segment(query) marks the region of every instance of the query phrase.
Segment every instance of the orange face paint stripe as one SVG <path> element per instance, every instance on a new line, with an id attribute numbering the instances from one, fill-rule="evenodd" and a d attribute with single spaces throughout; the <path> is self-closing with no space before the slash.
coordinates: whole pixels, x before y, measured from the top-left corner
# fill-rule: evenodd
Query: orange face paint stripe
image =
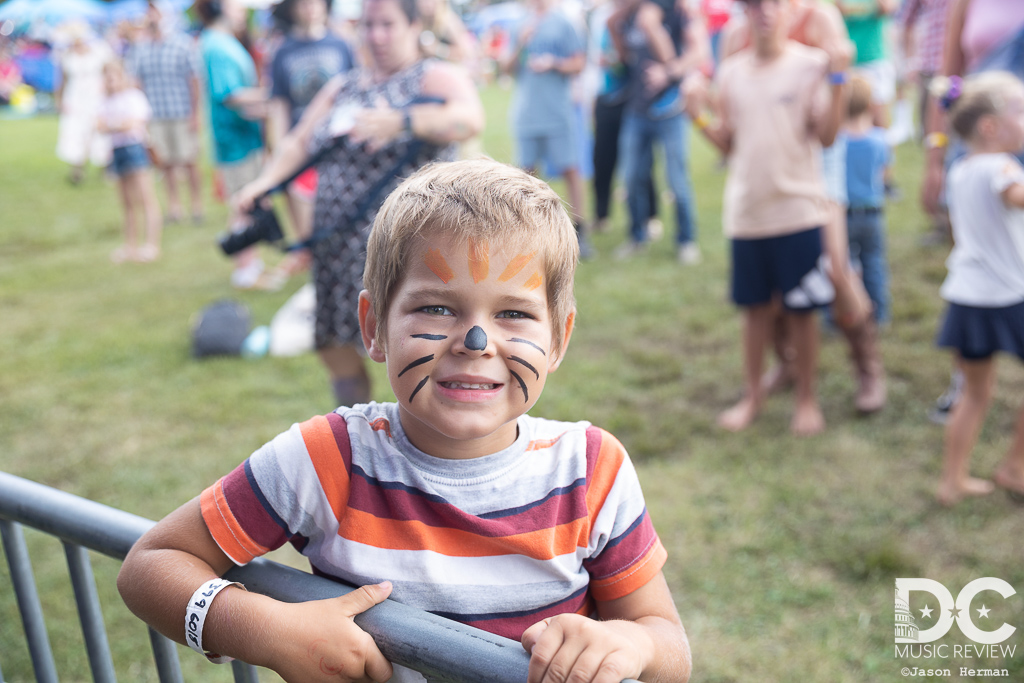
<path id="1" fill-rule="evenodd" d="M 543 281 L 542 277 L 539 271 L 536 271 L 526 282 L 524 285 L 524 289 L 531 290 L 536 289 L 542 285 Z"/>
<path id="2" fill-rule="evenodd" d="M 428 268 L 446 284 L 455 277 L 455 273 L 447 263 L 444 257 L 438 249 L 429 249 L 424 256 L 424 261 Z"/>
<path id="3" fill-rule="evenodd" d="M 475 284 L 487 279 L 489 269 L 489 246 L 487 242 L 478 242 L 470 238 L 468 252 L 468 262 L 471 275 Z"/>
<path id="4" fill-rule="evenodd" d="M 532 252 L 528 254 L 520 254 L 513 258 L 499 277 L 498 282 L 505 282 L 516 276 L 534 257 L 537 252 Z"/>

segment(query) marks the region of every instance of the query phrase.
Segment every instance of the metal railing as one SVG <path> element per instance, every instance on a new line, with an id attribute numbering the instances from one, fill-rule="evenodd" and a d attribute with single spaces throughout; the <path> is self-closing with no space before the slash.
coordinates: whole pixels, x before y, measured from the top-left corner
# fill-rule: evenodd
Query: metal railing
<path id="1" fill-rule="evenodd" d="M 93 679 L 98 683 L 116 680 L 88 550 L 122 560 L 136 540 L 155 523 L 149 520 L 0 471 L 0 530 L 37 683 L 57 683 L 58 677 L 22 529 L 24 525 L 57 537 L 63 542 Z M 430 681 L 457 683 L 521 683 L 527 679 L 529 658 L 520 643 L 388 600 L 355 617 L 356 624 L 371 635 L 384 655 L 392 662 L 419 671 Z M 285 601 L 296 602 L 335 597 L 350 592 L 353 588 L 263 559 L 230 570 L 226 576 L 245 584 L 248 589 Z M 180 683 L 182 679 L 176 644 L 151 629 L 150 636 L 160 683 Z M 254 683 L 258 680 L 257 668 L 237 661 L 232 663 L 235 682 Z"/>

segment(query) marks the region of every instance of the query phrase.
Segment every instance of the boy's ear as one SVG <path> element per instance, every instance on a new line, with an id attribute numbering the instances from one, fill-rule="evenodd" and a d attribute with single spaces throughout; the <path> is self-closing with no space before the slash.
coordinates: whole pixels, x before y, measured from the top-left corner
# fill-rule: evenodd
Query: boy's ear
<path id="1" fill-rule="evenodd" d="M 554 372 L 559 366 L 565 356 L 567 349 L 574 327 L 576 309 L 574 308 L 567 317 L 561 347 L 558 351 L 557 355 L 549 365 L 549 372 Z"/>
<path id="2" fill-rule="evenodd" d="M 358 307 L 358 318 L 363 342 L 370 358 L 376 362 L 383 363 L 386 359 L 385 353 L 377 344 L 376 337 L 378 322 L 370 300 L 368 291 L 364 289 L 360 293 Z"/>

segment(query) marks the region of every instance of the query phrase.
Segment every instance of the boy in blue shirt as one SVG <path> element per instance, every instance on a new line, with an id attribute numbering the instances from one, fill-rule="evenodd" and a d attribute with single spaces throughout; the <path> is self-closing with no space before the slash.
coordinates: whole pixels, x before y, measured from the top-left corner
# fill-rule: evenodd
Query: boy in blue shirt
<path id="1" fill-rule="evenodd" d="M 884 209 L 885 194 L 884 175 L 891 162 L 891 150 L 886 140 L 885 130 L 874 126 L 872 122 L 870 83 L 856 76 L 851 82 L 848 110 L 843 132 L 847 142 L 846 170 L 848 201 L 847 215 L 848 235 L 851 257 L 860 263 L 862 278 L 874 308 L 874 319 L 880 326 L 890 321 L 889 271 L 886 252 Z"/>

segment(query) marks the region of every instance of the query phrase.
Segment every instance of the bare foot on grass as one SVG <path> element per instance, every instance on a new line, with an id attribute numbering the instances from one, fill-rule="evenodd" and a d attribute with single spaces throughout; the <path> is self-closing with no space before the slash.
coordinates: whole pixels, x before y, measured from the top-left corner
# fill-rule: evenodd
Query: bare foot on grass
<path id="1" fill-rule="evenodd" d="M 113 251 L 110 255 L 110 260 L 116 264 L 120 264 L 130 260 L 136 260 L 136 248 L 126 245 L 122 245 Z"/>
<path id="2" fill-rule="evenodd" d="M 790 430 L 794 435 L 803 437 L 818 434 L 824 431 L 825 427 L 825 421 L 819 406 L 815 403 L 809 403 L 805 404 L 797 404 L 790 425 Z"/>
<path id="3" fill-rule="evenodd" d="M 1009 497 L 1016 503 L 1020 504 L 1024 504 L 1024 473 L 1003 463 L 996 471 L 993 477 L 995 486 L 1004 489 Z"/>
<path id="4" fill-rule="evenodd" d="M 962 482 L 942 482 L 937 490 L 936 499 L 943 506 L 950 507 L 969 496 L 974 497 L 988 495 L 994 491 L 995 485 L 991 481 L 967 476 Z"/>
<path id="5" fill-rule="evenodd" d="M 756 418 L 760 410 L 760 402 L 746 395 L 745 397 L 732 407 L 719 414 L 717 421 L 718 426 L 732 432 L 738 432 L 748 428 Z"/>

